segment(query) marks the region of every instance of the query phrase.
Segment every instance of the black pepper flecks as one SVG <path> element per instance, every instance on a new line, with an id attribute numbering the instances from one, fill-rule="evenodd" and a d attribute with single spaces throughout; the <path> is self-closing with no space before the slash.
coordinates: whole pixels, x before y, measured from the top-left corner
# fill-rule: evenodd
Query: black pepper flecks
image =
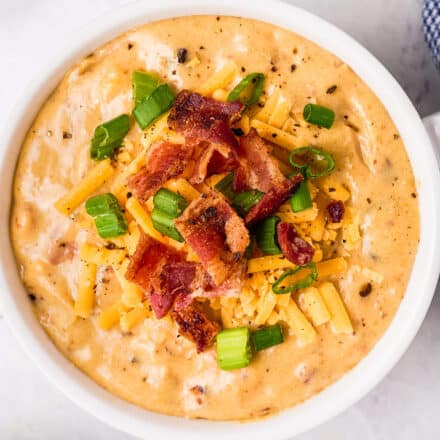
<path id="1" fill-rule="evenodd" d="M 359 292 L 359 295 L 362 297 L 366 297 L 371 294 L 372 290 L 372 284 L 370 283 L 366 283 Z"/>
<path id="2" fill-rule="evenodd" d="M 336 91 L 337 87 L 338 86 L 334 85 L 330 87 L 326 90 L 326 94 L 332 94 Z"/>
<path id="3" fill-rule="evenodd" d="M 291 64 L 290 69 L 290 70 L 292 73 L 296 70 L 297 66 L 295 64 Z"/>
<path id="4" fill-rule="evenodd" d="M 188 54 L 188 50 L 185 48 L 179 48 L 177 51 L 177 60 L 179 64 L 182 64 L 186 62 Z"/>
<path id="5" fill-rule="evenodd" d="M 63 139 L 71 139 L 72 137 L 72 133 L 65 131 L 63 131 L 63 136 L 62 134 Z"/>
<path id="6" fill-rule="evenodd" d="M 33 293 L 28 293 L 28 298 L 33 302 L 35 302 L 37 298 L 35 294 Z"/>

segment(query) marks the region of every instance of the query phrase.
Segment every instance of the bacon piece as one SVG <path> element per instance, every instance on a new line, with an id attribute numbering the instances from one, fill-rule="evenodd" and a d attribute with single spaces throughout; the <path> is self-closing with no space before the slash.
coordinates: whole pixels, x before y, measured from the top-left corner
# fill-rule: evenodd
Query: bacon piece
<path id="1" fill-rule="evenodd" d="M 328 204 L 327 209 L 330 218 L 332 223 L 338 223 L 342 221 L 344 214 L 345 210 L 343 202 L 338 200 L 339 201 L 334 201 Z"/>
<path id="2" fill-rule="evenodd" d="M 304 265 L 308 263 L 312 260 L 314 253 L 313 247 L 300 236 L 293 225 L 285 222 L 280 222 L 277 226 L 277 239 L 283 254 L 287 259 L 297 265 Z"/>
<path id="3" fill-rule="evenodd" d="M 195 288 L 191 295 L 193 297 L 198 297 L 211 298 L 223 296 L 236 296 L 240 294 L 244 280 L 246 276 L 246 271 L 247 265 L 244 259 L 239 262 L 234 264 L 233 269 L 225 281 L 219 286 L 214 285 L 213 281 L 209 274 L 201 268 L 203 272 L 202 276 L 196 275 L 197 280 L 194 284 Z"/>
<path id="4" fill-rule="evenodd" d="M 159 319 L 166 315 L 173 305 L 175 297 L 180 293 L 189 293 L 196 274 L 196 264 L 184 261 L 184 255 L 175 251 L 147 236 L 142 234 L 134 254 L 131 258 L 125 277 L 129 280 L 139 285 L 148 297 L 152 307 L 156 315 Z"/>
<path id="5" fill-rule="evenodd" d="M 167 314 L 171 309 L 175 300 L 175 294 L 169 293 L 161 294 L 153 292 L 149 292 L 151 293 L 147 294 L 148 299 L 157 319 L 160 319 L 167 315 Z"/>
<path id="6" fill-rule="evenodd" d="M 168 119 L 169 126 L 176 131 L 183 134 L 187 138 L 194 139 L 198 141 L 209 141 L 219 144 L 225 144 L 235 146 L 237 141 L 230 127 L 231 123 L 239 119 L 243 105 L 239 102 L 223 102 L 215 100 L 187 90 L 183 90 L 177 95 L 176 100 L 170 112 Z"/>
<path id="7" fill-rule="evenodd" d="M 291 194 L 295 192 L 303 178 L 304 177 L 299 174 L 287 179 L 278 185 L 271 188 L 254 207 L 253 206 L 246 216 L 245 221 L 246 225 L 250 225 L 265 218 L 278 210 L 281 205 Z"/>
<path id="8" fill-rule="evenodd" d="M 248 178 L 246 168 L 242 166 L 241 166 L 235 170 L 232 185 L 232 190 L 237 193 L 246 191 L 249 189 L 248 182 Z"/>
<path id="9" fill-rule="evenodd" d="M 268 192 L 272 188 L 281 184 L 285 179 L 284 175 L 282 174 L 276 161 L 269 152 L 268 145 L 258 134 L 254 127 L 252 128 L 247 135 L 240 138 L 240 143 L 239 154 L 241 161 L 241 173 L 246 175 L 247 186 L 254 189 L 264 192 Z"/>
<path id="10" fill-rule="evenodd" d="M 199 147 L 203 150 L 197 162 L 194 174 L 190 179 L 192 183 L 197 184 L 201 183 L 208 177 L 214 174 L 219 174 L 230 171 L 238 167 L 239 163 L 236 152 L 230 146 L 223 144 L 214 144 L 201 143 Z"/>
<path id="11" fill-rule="evenodd" d="M 145 201 L 159 189 L 164 182 L 181 174 L 184 170 L 193 151 L 193 147 L 189 145 L 174 144 L 164 141 L 159 141 L 151 146 L 147 152 L 146 163 L 139 172 L 128 179 L 128 186 L 140 201 Z"/>
<path id="12" fill-rule="evenodd" d="M 212 343 L 219 330 L 219 326 L 214 322 L 210 320 L 197 304 L 192 303 L 179 310 L 174 309 L 172 315 L 176 322 L 179 328 L 179 333 L 195 343 L 199 353 L 205 351 Z"/>
<path id="13" fill-rule="evenodd" d="M 192 183 L 200 183 L 213 174 L 230 171 L 238 167 L 239 163 L 236 151 L 239 145 L 231 127 L 231 123 L 238 119 L 243 106 L 240 102 L 222 102 L 185 90 L 178 94 L 167 121 L 171 128 L 184 135 L 188 143 L 201 146 L 202 151 L 198 161 L 194 175 L 191 180 Z"/>
<path id="14" fill-rule="evenodd" d="M 179 293 L 176 297 L 174 304 L 174 310 L 179 311 L 185 308 L 192 303 L 193 299 L 194 299 L 192 295 L 184 293 Z"/>
<path id="15" fill-rule="evenodd" d="M 236 265 L 244 253 L 249 242 L 249 234 L 242 220 L 219 193 L 212 191 L 207 194 L 203 194 L 189 205 L 181 216 L 175 222 L 176 227 L 189 245 L 199 258 L 203 266 L 211 277 L 215 286 L 220 286 L 234 271 Z"/>

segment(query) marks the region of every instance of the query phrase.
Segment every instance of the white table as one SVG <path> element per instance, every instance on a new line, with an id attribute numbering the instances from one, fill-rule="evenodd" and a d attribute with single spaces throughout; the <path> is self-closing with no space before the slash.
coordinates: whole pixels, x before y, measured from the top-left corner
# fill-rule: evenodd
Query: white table
<path id="1" fill-rule="evenodd" d="M 437 294 L 421 330 L 405 356 L 382 383 L 359 403 L 343 414 L 313 431 L 299 437 L 300 440 L 389 440 L 432 440 L 440 438 L 440 298 Z M 436 73 L 423 40 L 420 13 L 422 0 L 365 0 L 361 2 L 350 0 L 290 0 L 290 2 L 316 13 L 341 27 L 367 47 L 383 62 L 402 85 L 423 116 L 440 109 L 440 74 Z M 18 440 L 101 439 L 110 440 L 131 438 L 104 425 L 76 407 L 54 388 L 30 362 L 16 342 L 4 321 L 0 318 L 0 440 Z M 0 0 L 0 125 L 13 102 L 15 95 L 32 77 L 32 72 L 45 62 L 44 53 L 61 37 L 113 6 L 128 2 L 123 0 Z"/>

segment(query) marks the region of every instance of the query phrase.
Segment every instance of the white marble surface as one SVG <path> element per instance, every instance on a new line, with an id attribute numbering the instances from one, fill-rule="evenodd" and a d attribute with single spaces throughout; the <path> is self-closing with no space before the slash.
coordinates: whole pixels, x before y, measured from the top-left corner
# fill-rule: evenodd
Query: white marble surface
<path id="1" fill-rule="evenodd" d="M 437 294 L 422 328 L 407 353 L 382 383 L 359 403 L 343 414 L 313 431 L 299 437 L 300 440 L 389 440 L 434 440 L 440 438 L 440 369 L 440 296 Z M 344 29 L 372 51 L 389 69 L 403 86 L 423 116 L 440 109 L 440 74 L 435 72 L 423 40 L 420 15 L 421 0 L 370 0 L 361 2 L 350 0 L 290 0 L 290 2 L 318 14 Z M 16 342 L 4 321 L 0 318 L 0 439 L 9 440 L 105 439 L 110 440 L 132 438 L 108 427 L 76 407 L 54 388 L 30 362 Z M 5 115 L 10 109 L 16 95 L 38 67 L 46 62 L 44 55 L 62 37 L 113 6 L 127 2 L 127 0 L 0 0 L 0 125 L 4 122 Z"/>

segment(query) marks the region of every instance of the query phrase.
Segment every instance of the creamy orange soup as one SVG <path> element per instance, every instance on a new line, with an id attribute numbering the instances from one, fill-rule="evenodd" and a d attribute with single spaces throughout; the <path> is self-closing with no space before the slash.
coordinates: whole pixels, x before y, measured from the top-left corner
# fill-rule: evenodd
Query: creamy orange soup
<path id="1" fill-rule="evenodd" d="M 404 294 L 418 244 L 419 220 L 416 189 L 409 161 L 398 132 L 381 102 L 349 67 L 333 55 L 296 34 L 262 22 L 240 18 L 205 16 L 172 19 L 145 25 L 129 31 L 90 54 L 69 70 L 41 109 L 27 135 L 16 169 L 10 231 L 19 270 L 35 310 L 35 315 L 58 349 L 77 367 L 110 392 L 145 409 L 178 416 L 224 420 L 257 418 L 296 405 L 324 389 L 356 365 L 373 347 L 390 324 Z M 120 299 L 125 286 L 111 265 L 98 265 L 94 301 L 86 319 L 74 308 L 80 286 L 81 259 L 78 250 L 85 241 L 103 250 L 121 245 L 121 240 L 100 240 L 82 202 L 68 216 L 53 207 L 57 200 L 81 182 L 97 164 L 89 158 L 90 140 L 97 125 L 123 113 L 130 114 L 133 109 L 131 75 L 134 70 L 153 72 L 176 90 L 197 90 L 225 66 L 237 66 L 229 81 L 208 93 L 221 100 L 247 73 L 260 72 L 266 75 L 265 89 L 258 102 L 238 124 L 245 133 L 251 124 L 271 145 L 273 153 L 282 163 L 289 149 L 305 145 L 321 147 L 333 155 L 337 165 L 331 176 L 313 181 L 314 207 L 301 215 L 285 214 L 313 244 L 317 266 L 330 259 L 338 264 L 310 287 L 285 299 L 276 298 L 269 287 L 284 269 L 262 270 L 254 260 L 254 270 L 249 270 L 242 291 L 230 293 L 228 297 L 206 299 L 222 327 L 257 326 L 280 323 L 284 332 L 285 342 L 255 354 L 248 368 L 226 371 L 218 368 L 215 347 L 198 354 L 192 342 L 180 336 L 172 318 L 156 319 L 148 307 L 136 313 Z M 116 170 L 94 194 L 112 192 L 129 165 L 156 133 L 157 137 L 175 135 L 155 125 L 144 132 L 133 122 L 113 164 Z M 331 303 L 326 303 L 329 315 L 318 321 L 306 292 L 323 295 L 322 283 L 332 282 L 350 320 L 339 322 Z M 331 130 L 306 123 L 301 114 L 306 103 L 317 103 L 332 109 L 337 116 Z M 345 214 L 343 222 L 333 225 L 320 214 L 333 198 L 343 199 Z M 187 49 L 187 57 L 179 63 L 176 54 L 181 47 Z M 133 228 L 139 228 L 126 213 Z M 122 195 L 119 202 L 124 205 L 127 199 Z"/>

